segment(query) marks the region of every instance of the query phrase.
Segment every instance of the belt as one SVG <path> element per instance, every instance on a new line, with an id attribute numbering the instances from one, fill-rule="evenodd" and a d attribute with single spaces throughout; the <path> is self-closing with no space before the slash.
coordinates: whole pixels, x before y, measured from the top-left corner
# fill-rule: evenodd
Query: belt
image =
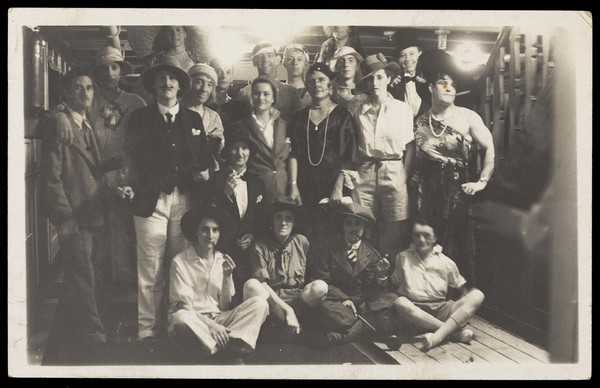
<path id="1" fill-rule="evenodd" d="M 370 163 L 375 164 L 375 168 L 379 168 L 382 166 L 383 162 L 392 161 L 402 161 L 402 157 L 367 157 L 365 160 L 366 163 Z"/>

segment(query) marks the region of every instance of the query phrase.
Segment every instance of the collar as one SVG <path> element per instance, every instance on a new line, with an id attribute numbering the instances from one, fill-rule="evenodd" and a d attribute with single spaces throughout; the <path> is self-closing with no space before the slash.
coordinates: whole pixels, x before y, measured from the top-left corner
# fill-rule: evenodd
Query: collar
<path id="1" fill-rule="evenodd" d="M 166 115 L 166 113 L 170 113 L 174 116 L 176 116 L 178 114 L 180 107 L 179 103 L 170 108 L 168 108 L 164 106 L 157 102 L 158 109 L 159 111 L 162 115 Z"/>
<path id="2" fill-rule="evenodd" d="M 346 247 L 350 246 L 350 247 L 346 249 L 358 250 L 362 242 L 363 241 L 359 239 L 355 244 L 350 244 L 345 238 L 344 240 L 346 244 Z"/>
<path id="3" fill-rule="evenodd" d="M 361 114 L 365 114 L 370 110 L 374 107 L 373 106 L 370 101 L 370 99 L 368 99 L 362 104 L 361 109 Z M 388 97 L 381 105 L 381 110 L 387 110 L 387 107 L 390 101 L 389 91 L 388 93 Z"/>
<path id="4" fill-rule="evenodd" d="M 280 112 L 275 108 L 271 107 L 270 110 L 270 117 L 269 122 L 267 125 L 271 124 L 280 116 Z M 258 125 L 262 128 L 266 128 L 267 127 L 263 127 L 261 123 L 258 119 L 258 118 L 253 111 L 252 116 Z"/>
<path id="5" fill-rule="evenodd" d="M 186 250 L 184 251 L 185 255 L 188 260 L 197 261 L 201 261 L 203 258 L 199 256 L 195 249 L 193 245 L 190 244 Z M 213 249 L 215 261 L 218 261 L 222 256 L 221 252 L 216 249 Z"/>
<path id="6" fill-rule="evenodd" d="M 78 126 L 81 130 L 83 121 L 86 120 L 87 122 L 87 119 L 85 113 L 82 115 L 74 110 L 68 106 L 67 105 L 66 109 L 71 116 L 73 120 Z"/>
<path id="7" fill-rule="evenodd" d="M 437 255 L 441 254 L 443 249 L 441 245 L 437 244 L 435 244 L 431 251 L 430 256 L 433 255 Z M 413 252 L 418 256 L 419 256 L 419 254 L 414 245 L 414 243 L 411 243 L 409 249 L 410 250 Z"/>
<path id="8" fill-rule="evenodd" d="M 242 173 L 236 173 L 238 177 L 241 177 L 245 174 L 247 170 L 247 166 L 240 172 Z M 231 166 L 227 166 L 229 167 L 231 171 L 235 171 Z"/>

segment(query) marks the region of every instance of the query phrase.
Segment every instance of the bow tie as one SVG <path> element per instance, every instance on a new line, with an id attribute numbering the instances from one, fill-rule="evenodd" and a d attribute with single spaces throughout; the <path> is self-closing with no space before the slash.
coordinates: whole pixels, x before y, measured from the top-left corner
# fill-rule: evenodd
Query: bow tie
<path id="1" fill-rule="evenodd" d="M 415 82 L 417 77 L 415 76 L 404 76 L 403 79 L 403 81 L 405 84 L 411 82 Z"/>

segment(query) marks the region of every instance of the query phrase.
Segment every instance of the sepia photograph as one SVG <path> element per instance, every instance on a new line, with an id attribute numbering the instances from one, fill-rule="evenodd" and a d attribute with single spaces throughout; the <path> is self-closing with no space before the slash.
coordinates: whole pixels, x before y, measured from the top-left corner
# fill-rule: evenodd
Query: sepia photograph
<path id="1" fill-rule="evenodd" d="M 108 378 L 444 380 L 584 380 L 591 379 L 592 60 L 592 14 L 588 11 L 540 11 L 286 9 L 8 8 L 8 248 L 8 377 Z"/>

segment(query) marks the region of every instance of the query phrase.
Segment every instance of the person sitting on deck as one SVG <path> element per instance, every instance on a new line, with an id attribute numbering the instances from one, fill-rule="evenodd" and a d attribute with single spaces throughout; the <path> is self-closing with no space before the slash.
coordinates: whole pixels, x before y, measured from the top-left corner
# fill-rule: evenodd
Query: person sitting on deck
<path id="1" fill-rule="evenodd" d="M 301 209 L 292 200 L 276 202 L 270 206 L 268 214 L 271 226 L 266 234 L 258 238 L 251 253 L 249 254 L 253 277 L 262 283 L 263 288 L 254 288 L 253 284 L 244 286 L 244 296 L 254 294 L 268 297 L 271 312 L 276 320 L 283 323 L 294 339 L 301 331 L 301 324 L 305 326 L 311 323 L 311 318 L 315 317 L 314 311 L 321 303 L 327 294 L 328 286 L 323 280 L 306 281 L 307 266 L 310 244 L 305 236 L 296 232 L 295 227 L 298 223 Z"/>
<path id="2" fill-rule="evenodd" d="M 436 244 L 437 238 L 434 222 L 419 217 L 414 223 L 412 234 L 412 244 L 408 249 L 398 254 L 395 260 L 395 267 L 389 278 L 399 296 L 394 305 L 398 320 L 398 328 L 405 334 L 423 334 L 423 350 L 428 350 L 442 343 L 447 337 L 468 344 L 473 337 L 473 331 L 464 327 L 484 302 L 484 294 L 476 288 L 467 289 L 465 279 L 460 273 L 455 263 L 442 253 L 442 247 Z M 460 297 L 455 301 L 447 299 L 449 287 L 457 289 Z"/>
<path id="3" fill-rule="evenodd" d="M 224 349 L 240 353 L 248 353 L 254 350 L 261 326 L 268 315 L 269 309 L 266 298 L 256 295 L 245 298 L 243 302 L 232 310 L 228 310 L 235 292 L 232 276 L 235 265 L 234 259 L 216 249 L 219 242 L 226 244 L 235 237 L 235 223 L 228 213 L 214 206 L 200 206 L 189 211 L 182 217 L 181 224 L 182 232 L 191 245 L 173 259 L 170 272 L 170 308 L 168 334 L 171 341 L 177 345 L 198 346 L 207 353 L 214 354 Z M 257 280 L 249 279 L 248 286 L 255 282 L 255 287 L 261 287 Z"/>

